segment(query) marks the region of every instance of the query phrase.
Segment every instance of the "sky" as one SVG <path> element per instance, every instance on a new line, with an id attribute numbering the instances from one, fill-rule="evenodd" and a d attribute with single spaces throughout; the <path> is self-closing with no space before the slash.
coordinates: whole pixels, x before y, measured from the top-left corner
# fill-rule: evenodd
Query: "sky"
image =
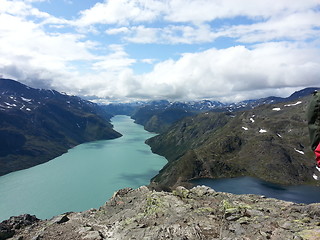
<path id="1" fill-rule="evenodd" d="M 207 99 L 225 102 L 236 102 L 270 96 L 286 97 L 295 91 L 308 87 L 320 87 L 320 0 L 117 0 L 0 0 L 0 77 L 14 79 L 35 88 L 53 89 L 102 103 L 167 99 L 173 101 L 198 100 Z"/>

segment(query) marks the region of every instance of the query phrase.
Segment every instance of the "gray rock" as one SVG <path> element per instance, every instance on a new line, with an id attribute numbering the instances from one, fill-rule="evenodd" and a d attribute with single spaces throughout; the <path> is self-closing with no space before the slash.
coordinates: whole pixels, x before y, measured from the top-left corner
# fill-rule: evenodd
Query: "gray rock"
<path id="1" fill-rule="evenodd" d="M 9 225 L 3 224 L 1 222 L 0 227 L 0 240 L 4 240 L 8 238 L 11 238 L 15 233 L 15 231 L 8 226 Z"/>
<path id="2" fill-rule="evenodd" d="M 298 205 L 274 199 L 264 198 L 254 195 L 235 195 L 227 193 L 216 192 L 205 187 L 197 187 L 189 190 L 181 187 L 172 192 L 159 192 L 150 190 L 144 186 L 136 190 L 126 189 L 118 192 L 105 205 L 94 211 L 79 213 L 69 213 L 67 217 L 71 219 L 61 224 L 56 224 L 51 220 L 39 222 L 30 226 L 23 226 L 15 231 L 15 239 L 22 235 L 24 240 L 31 240 L 35 236 L 41 236 L 41 240 L 71 240 L 86 239 L 95 240 L 106 239 L 110 240 L 121 239 L 147 239 L 151 240 L 166 239 L 186 239 L 190 240 L 207 239 L 217 240 L 222 239 L 270 239 L 274 240 L 281 239 L 302 239 L 306 240 L 317 239 L 320 233 L 320 218 L 317 214 L 320 204 Z M 63 219 L 64 214 L 55 218 L 54 220 Z"/>
<path id="3" fill-rule="evenodd" d="M 83 238 L 83 239 L 92 240 L 99 240 L 103 239 L 101 235 L 98 231 L 91 231 L 87 233 Z"/>
<path id="4" fill-rule="evenodd" d="M 54 223 L 61 224 L 66 222 L 70 220 L 69 219 L 67 215 L 69 214 L 67 213 L 65 214 L 64 214 L 54 217 L 51 221 Z"/>
<path id="5" fill-rule="evenodd" d="M 88 226 L 89 227 L 82 227 L 78 232 L 81 234 L 83 234 L 90 231 L 93 231 L 93 228 Z"/>
<path id="6" fill-rule="evenodd" d="M 4 221 L 0 223 L 0 240 L 3 240 L 11 237 L 14 236 L 16 230 L 17 230 L 23 227 L 31 225 L 39 221 L 40 220 L 33 215 L 28 214 L 24 214 L 24 215 L 10 217 L 9 219 Z"/>
<path id="7" fill-rule="evenodd" d="M 252 209 L 248 209 L 247 208 L 246 213 L 252 217 L 253 216 L 263 216 L 264 214 L 264 213 L 258 210 Z"/>

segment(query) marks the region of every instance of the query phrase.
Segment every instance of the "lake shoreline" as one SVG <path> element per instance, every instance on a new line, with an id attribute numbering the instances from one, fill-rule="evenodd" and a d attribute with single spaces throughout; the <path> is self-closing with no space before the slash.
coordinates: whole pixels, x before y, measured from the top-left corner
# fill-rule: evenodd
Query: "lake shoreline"
<path id="1" fill-rule="evenodd" d="M 145 144 L 145 140 L 155 135 L 144 130 L 142 126 L 134 123 L 130 117 L 126 116 L 115 116 L 112 120 L 115 130 L 121 133 L 122 137 L 110 140 L 101 140 L 78 145 L 70 149 L 64 154 L 45 163 L 26 169 L 10 173 L 0 177 L 0 194 L 1 198 L 0 215 L 0 221 L 10 217 L 26 213 L 33 214 L 42 219 L 49 218 L 64 212 L 75 211 L 83 211 L 92 208 L 96 208 L 100 206 L 118 190 L 126 187 L 137 188 L 143 185 L 148 185 L 151 178 L 168 162 L 165 158 L 152 153 L 149 146 Z"/>
<path id="2" fill-rule="evenodd" d="M 251 177 L 247 176 L 241 176 L 243 177 L 225 178 L 219 179 L 201 178 L 190 180 L 190 182 L 196 186 L 199 185 L 204 185 L 209 187 L 215 190 L 215 191 L 232 193 L 233 194 L 250 194 L 261 195 L 270 198 L 275 198 L 281 200 L 293 202 L 298 203 L 302 203 L 307 204 L 320 202 L 320 186 L 304 185 L 285 185 L 277 184 L 265 181 L 258 178 Z"/>

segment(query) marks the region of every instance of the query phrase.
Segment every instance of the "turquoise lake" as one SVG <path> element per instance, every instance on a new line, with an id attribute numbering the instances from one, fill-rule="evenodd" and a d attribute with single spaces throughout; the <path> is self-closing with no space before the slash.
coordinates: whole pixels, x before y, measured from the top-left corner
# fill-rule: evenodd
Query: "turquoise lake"
<path id="1" fill-rule="evenodd" d="M 113 194 L 116 190 L 127 187 L 136 188 L 143 185 L 149 184 L 151 178 L 156 175 L 159 171 L 167 162 L 165 158 L 152 153 L 150 147 L 144 143 L 145 140 L 155 135 L 144 130 L 142 126 L 134 123 L 128 116 L 116 116 L 112 120 L 115 130 L 124 135 L 119 139 L 98 141 L 82 144 L 70 150 L 66 153 L 46 163 L 24 170 L 11 173 L 0 177 L 0 221 L 8 218 L 11 216 L 26 213 L 34 214 L 39 218 L 45 219 L 65 212 L 74 211 L 81 211 L 93 208 L 97 208 L 104 204 Z"/>

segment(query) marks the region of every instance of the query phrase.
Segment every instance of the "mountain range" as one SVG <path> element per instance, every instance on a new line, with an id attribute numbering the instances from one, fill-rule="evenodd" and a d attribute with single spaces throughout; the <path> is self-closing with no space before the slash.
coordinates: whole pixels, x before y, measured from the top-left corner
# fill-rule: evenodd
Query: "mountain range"
<path id="1" fill-rule="evenodd" d="M 115 114 L 128 114 L 138 123 L 144 125 L 145 129 L 162 134 L 146 141 L 154 152 L 168 158 L 168 163 L 152 181 L 151 186 L 161 189 L 169 189 L 179 185 L 188 186 L 190 180 L 203 177 L 216 178 L 242 176 L 253 176 L 272 182 L 287 184 L 298 184 L 307 183 L 316 184 L 312 178 L 312 172 L 314 167 L 313 154 L 308 146 L 309 142 L 305 114 L 310 95 L 317 88 L 309 88 L 298 91 L 286 98 L 272 97 L 229 104 L 208 100 L 188 102 L 170 102 L 166 100 L 147 102 L 112 104 L 102 106 L 82 99 L 76 96 L 71 96 L 52 90 L 35 89 L 9 79 L 0 79 L 0 120 L 1 124 L 0 133 L 0 175 L 26 168 L 45 162 L 58 156 L 80 143 L 103 139 L 113 139 L 122 135 L 112 129 L 110 118 Z"/>
<path id="2" fill-rule="evenodd" d="M 45 162 L 58 156 L 65 152 L 69 149 L 81 143 L 95 140 L 116 138 L 121 136 L 121 134 L 113 130 L 109 119 L 113 116 L 108 113 L 98 105 L 75 96 L 65 95 L 54 90 L 34 89 L 11 79 L 0 79 L 0 169 L 0 176 L 13 171 L 27 168 Z"/>
<path id="3" fill-rule="evenodd" d="M 318 88 L 307 88 L 295 92 L 289 96 L 284 98 L 271 96 L 266 98 L 247 100 L 235 103 L 223 103 L 218 101 L 206 100 L 197 101 L 173 102 L 166 100 L 151 101 L 147 102 L 123 103 L 115 103 L 104 106 L 107 111 L 113 114 L 119 114 L 128 115 L 135 119 L 135 122 L 144 126 L 147 131 L 162 133 L 166 131 L 172 124 L 185 117 L 190 116 L 209 111 L 214 112 L 234 112 L 248 110 L 264 104 L 273 104 L 290 101 L 293 101 L 302 97 L 308 96 Z"/>

